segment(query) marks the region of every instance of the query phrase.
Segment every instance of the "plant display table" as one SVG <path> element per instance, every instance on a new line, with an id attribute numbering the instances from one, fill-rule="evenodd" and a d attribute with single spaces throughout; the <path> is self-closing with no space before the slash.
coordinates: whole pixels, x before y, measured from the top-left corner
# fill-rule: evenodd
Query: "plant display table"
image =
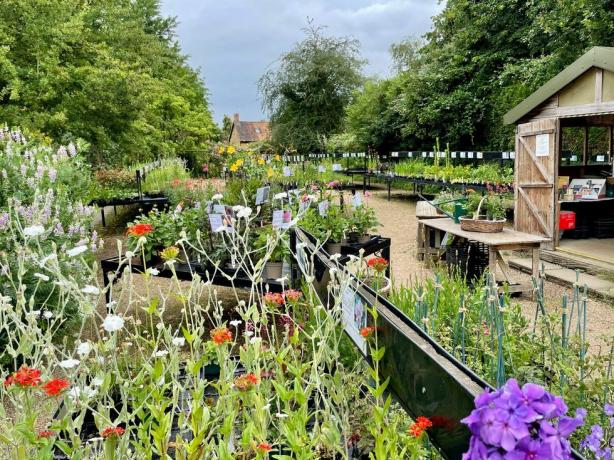
<path id="1" fill-rule="evenodd" d="M 196 274 L 204 280 L 210 280 L 213 285 L 229 287 L 248 288 L 252 287 L 252 280 L 244 273 L 240 270 L 228 268 L 218 267 L 196 262 L 174 264 L 174 272 L 179 280 L 191 281 Z M 101 266 L 103 273 L 104 285 L 105 289 L 109 284 L 116 282 L 121 276 L 124 268 L 128 266 L 127 259 L 116 256 L 110 258 L 101 260 Z M 134 263 L 130 264 L 131 273 L 141 274 L 145 273 L 146 269 L 156 269 L 158 272 L 156 276 L 163 278 L 173 278 L 173 272 L 163 261 L 149 263 L 145 266 L 142 262 Z M 288 282 L 284 286 L 279 282 L 275 280 L 265 280 L 271 292 L 277 292 L 281 293 L 284 289 L 290 287 Z M 108 304 L 111 300 L 111 295 L 110 290 L 106 290 L 106 300 Z M 109 275 L 114 274 L 113 280 Z"/>
<path id="2" fill-rule="evenodd" d="M 497 267 L 501 270 L 505 281 L 510 284 L 510 290 L 516 292 L 533 290 L 532 285 L 513 283 L 509 266 L 500 253 L 504 250 L 528 249 L 532 251 L 532 276 L 537 277 L 539 273 L 539 250 L 541 243 L 548 241 L 543 237 L 515 231 L 505 228 L 501 233 L 483 233 L 462 231 L 461 226 L 448 217 L 435 219 L 421 220 L 418 230 L 418 247 L 425 249 L 429 247 L 430 231 L 432 230 L 440 234 L 445 234 L 440 241 L 446 241 L 449 236 L 484 244 L 488 247 L 488 268 L 496 277 Z"/>
<path id="3" fill-rule="evenodd" d="M 116 213 L 116 206 L 127 206 L 131 205 L 148 206 L 152 207 L 155 206 L 165 207 L 168 203 L 168 198 L 165 196 L 160 196 L 145 195 L 139 196 L 125 198 L 101 199 L 92 200 L 88 205 L 94 205 L 100 207 L 102 227 L 106 227 L 106 221 L 104 208 L 112 205 Z"/>

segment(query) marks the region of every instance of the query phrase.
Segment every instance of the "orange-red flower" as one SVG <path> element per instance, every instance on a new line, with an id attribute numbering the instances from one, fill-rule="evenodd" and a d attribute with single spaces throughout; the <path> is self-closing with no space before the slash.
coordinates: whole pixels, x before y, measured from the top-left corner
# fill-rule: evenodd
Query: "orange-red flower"
<path id="1" fill-rule="evenodd" d="M 125 431 L 125 429 L 121 427 L 106 427 L 101 433 L 101 437 L 103 438 L 107 438 L 116 436 L 119 437 L 123 435 Z"/>
<path id="2" fill-rule="evenodd" d="M 5 387 L 16 384 L 22 387 L 34 387 L 38 386 L 41 382 L 41 371 L 36 369 L 29 368 L 27 365 L 23 364 L 18 370 L 11 375 L 6 378 L 4 382 Z"/>
<path id="3" fill-rule="evenodd" d="M 153 225 L 149 224 L 141 223 L 140 224 L 136 224 L 129 227 L 126 233 L 130 236 L 134 236 L 138 237 L 146 235 L 150 233 L 154 230 Z"/>
<path id="4" fill-rule="evenodd" d="M 412 424 L 409 428 L 409 434 L 417 438 L 421 436 L 424 431 L 433 426 L 432 422 L 426 417 L 421 416 L 416 419 L 416 422 Z"/>
<path id="5" fill-rule="evenodd" d="M 214 329 L 209 333 L 213 341 L 217 345 L 221 345 L 225 343 L 233 340 L 233 336 L 231 331 L 225 326 L 221 326 Z"/>
<path id="6" fill-rule="evenodd" d="M 372 334 L 375 330 L 375 327 L 369 326 L 368 326 L 360 329 L 360 335 L 365 338 L 367 338 L 372 335 Z"/>
<path id="7" fill-rule="evenodd" d="M 388 265 L 388 261 L 384 258 L 380 257 L 376 257 L 368 260 L 367 263 L 368 267 L 372 268 L 377 272 L 382 272 L 386 269 Z"/>
<path id="8" fill-rule="evenodd" d="M 264 302 L 268 305 L 273 306 L 284 305 L 285 301 L 284 295 L 280 293 L 267 292 L 263 297 Z"/>
<path id="9" fill-rule="evenodd" d="M 235 379 L 235 387 L 242 391 L 246 391 L 251 389 L 260 382 L 260 378 L 256 375 L 252 373 L 248 373 L 250 374 L 245 374 L 240 376 Z"/>
<path id="10" fill-rule="evenodd" d="M 68 381 L 64 379 L 52 379 L 42 385 L 42 389 L 46 395 L 51 397 L 53 396 L 57 396 L 70 385 Z"/>
<path id="11" fill-rule="evenodd" d="M 261 442 L 261 443 L 257 445 L 257 450 L 261 451 L 266 453 L 271 451 L 272 449 L 272 445 L 266 442 Z"/>
<path id="12" fill-rule="evenodd" d="M 38 432 L 38 438 L 40 439 L 45 438 L 49 438 L 55 435 L 55 434 L 53 431 L 49 430 L 43 430 Z"/>
<path id="13" fill-rule="evenodd" d="M 299 300 L 302 296 L 302 292 L 298 290 L 293 289 L 289 289 L 289 290 L 284 291 L 282 295 L 284 300 L 292 302 L 295 302 Z"/>

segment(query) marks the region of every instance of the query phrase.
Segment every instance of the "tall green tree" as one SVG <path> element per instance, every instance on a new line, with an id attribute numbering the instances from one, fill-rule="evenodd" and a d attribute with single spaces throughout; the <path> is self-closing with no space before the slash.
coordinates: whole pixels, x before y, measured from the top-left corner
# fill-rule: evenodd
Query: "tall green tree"
<path id="1" fill-rule="evenodd" d="M 33 132 L 44 132 L 59 142 L 78 137 L 88 142 L 90 159 L 93 163 L 131 163 L 202 147 L 219 133 L 209 112 L 206 89 L 197 72 L 188 66 L 175 38 L 175 19 L 161 17 L 158 0 L 3 0 L 0 4 L 0 120 L 11 125 L 19 125 Z"/>
<path id="2" fill-rule="evenodd" d="M 346 107 L 352 99 L 354 91 L 362 84 L 363 79 L 361 71 L 365 61 L 360 57 L 359 44 L 356 40 L 348 37 L 337 37 L 325 35 L 322 28 L 311 25 L 305 30 L 306 38 L 290 51 L 281 56 L 278 68 L 269 71 L 259 80 L 259 87 L 263 100 L 263 106 L 271 117 L 273 142 L 294 149 L 302 153 L 314 152 L 323 150 L 328 136 L 341 131 Z"/>
<path id="3" fill-rule="evenodd" d="M 397 74 L 385 83 L 380 82 L 375 86 L 365 86 L 364 93 L 356 97 L 365 112 L 351 106 L 348 110 L 348 128 L 366 143 L 395 145 L 411 149 L 430 149 L 437 138 L 455 148 L 500 149 L 513 148 L 513 126 L 503 126 L 502 115 L 593 46 L 614 46 L 614 0 L 448 0 L 442 12 L 433 18 L 433 30 L 425 35 L 423 45 L 411 39 L 394 45 L 391 50 Z M 397 88 L 396 94 L 390 95 L 386 87 Z M 377 103 L 374 109 L 367 101 Z M 384 127 L 381 120 L 390 120 Z M 382 137 L 376 142 L 376 133 Z"/>

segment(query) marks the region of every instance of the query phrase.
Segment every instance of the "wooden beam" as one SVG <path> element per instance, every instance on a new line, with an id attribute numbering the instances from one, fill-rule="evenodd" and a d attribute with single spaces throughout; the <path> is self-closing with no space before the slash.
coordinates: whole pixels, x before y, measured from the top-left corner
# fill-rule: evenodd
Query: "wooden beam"
<path id="1" fill-rule="evenodd" d="M 518 136 L 519 139 L 522 145 L 531 158 L 534 164 L 537 168 L 544 179 L 545 183 L 552 184 L 553 182 L 544 167 L 534 153 L 523 136 Z"/>
<path id="2" fill-rule="evenodd" d="M 517 185 L 517 189 L 519 193 L 519 195 L 523 198 L 529 209 L 536 219 L 543 232 L 547 237 L 551 238 L 552 236 L 550 230 L 544 221 L 538 210 L 525 192 L 520 185 Z"/>
<path id="3" fill-rule="evenodd" d="M 595 103 L 602 103 L 603 80 L 603 69 L 599 68 L 596 69 L 595 82 Z"/>

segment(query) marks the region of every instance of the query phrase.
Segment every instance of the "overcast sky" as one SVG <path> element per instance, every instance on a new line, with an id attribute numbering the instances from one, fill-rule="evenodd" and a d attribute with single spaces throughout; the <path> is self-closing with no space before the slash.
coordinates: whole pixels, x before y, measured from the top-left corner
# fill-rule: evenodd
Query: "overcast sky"
<path id="1" fill-rule="evenodd" d="M 351 35 L 361 42 L 362 55 L 369 61 L 366 68 L 368 75 L 389 75 L 391 62 L 388 51 L 390 44 L 409 36 L 418 37 L 431 29 L 431 17 L 444 6 L 437 0 L 162 0 L 162 14 L 178 17 L 179 24 L 177 32 L 183 52 L 189 55 L 190 64 L 200 70 L 210 94 L 210 101 L 215 120 L 220 122 L 224 114 L 240 113 L 243 120 L 259 120 L 267 117 L 262 111 L 257 88 L 257 80 L 284 52 L 290 50 L 303 36 L 301 29 L 307 25 L 307 18 L 312 18 L 316 24 L 328 26 L 328 32 L 337 35 Z"/>

